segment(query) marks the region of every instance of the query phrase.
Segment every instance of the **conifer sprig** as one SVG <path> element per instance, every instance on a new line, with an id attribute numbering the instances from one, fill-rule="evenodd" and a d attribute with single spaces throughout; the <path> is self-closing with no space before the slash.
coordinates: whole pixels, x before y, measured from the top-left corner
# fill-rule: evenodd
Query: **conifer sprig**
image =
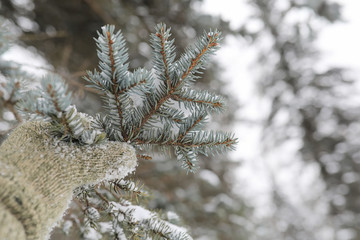
<path id="1" fill-rule="evenodd" d="M 167 91 L 170 91 L 172 87 L 172 80 L 174 77 L 174 61 L 176 56 L 175 52 L 174 39 L 170 40 L 168 39 L 171 37 L 170 28 L 166 30 L 166 25 L 160 24 L 155 27 L 156 33 L 151 35 L 151 44 L 154 50 L 153 59 L 155 72 L 158 78 L 163 81 L 167 88 Z"/>
<path id="2" fill-rule="evenodd" d="M 195 89 L 192 84 L 204 70 L 210 55 L 218 49 L 222 34 L 216 30 L 204 33 L 192 47 L 188 47 L 178 60 L 176 60 L 174 41 L 171 37 L 171 33 L 165 24 L 160 24 L 155 27 L 155 33 L 151 35 L 151 44 L 154 54 L 153 61 L 155 67 L 150 71 L 140 68 L 130 72 L 128 68 L 128 55 L 123 36 L 120 31 L 116 32 L 114 26 L 108 25 L 103 27 L 95 40 L 98 49 L 97 53 L 99 60 L 98 70 L 88 71 L 85 79 L 91 84 L 88 86 L 101 90 L 107 114 L 103 116 L 98 115 L 93 119 L 77 113 L 75 106 L 71 105 L 70 97 L 64 84 L 60 78 L 50 75 L 44 78 L 42 82 L 42 87 L 29 96 L 23 103 L 22 112 L 29 112 L 41 117 L 50 119 L 56 130 L 64 139 L 77 140 L 82 143 L 89 144 L 95 143 L 106 135 L 109 140 L 127 142 L 137 147 L 158 147 L 162 150 L 173 149 L 181 163 L 188 171 L 196 171 L 197 154 L 204 154 L 221 153 L 235 148 L 236 140 L 232 134 L 215 131 L 204 131 L 207 116 L 212 113 L 220 112 L 224 109 L 225 103 L 222 97 L 204 90 Z"/>
<path id="3" fill-rule="evenodd" d="M 18 108 L 23 115 L 28 118 L 33 119 L 39 118 L 47 120 L 51 122 L 53 127 L 52 131 L 57 135 L 66 140 L 77 141 L 82 144 L 92 144 L 103 140 L 106 135 L 92 127 L 91 117 L 77 111 L 76 107 L 71 104 L 71 93 L 68 93 L 67 86 L 58 75 L 46 75 L 41 81 L 41 87 L 34 90 L 29 91 L 18 104 Z"/>
<path id="4" fill-rule="evenodd" d="M 175 153 L 184 164 L 188 170 L 192 171 L 196 169 L 196 158 L 199 153 L 207 154 L 213 152 L 217 153 L 233 149 L 236 141 L 233 135 L 220 132 L 209 132 L 202 130 L 207 115 L 213 112 L 219 112 L 223 110 L 225 105 L 223 98 L 207 91 L 193 89 L 192 84 L 199 76 L 205 67 L 209 57 L 218 49 L 222 34 L 217 30 L 204 33 L 202 37 L 198 39 L 194 46 L 187 48 L 180 58 L 176 60 L 174 41 L 171 37 L 170 29 L 167 29 L 165 24 L 160 24 L 155 27 L 155 33 L 151 35 L 151 45 L 153 49 L 153 57 L 154 67 L 152 72 L 144 69 L 138 69 L 133 72 L 128 71 L 128 56 L 123 37 L 120 31 L 114 33 L 114 26 L 104 26 L 96 41 L 98 49 L 99 65 L 99 71 L 89 72 L 85 79 L 90 82 L 92 87 L 102 90 L 104 94 L 104 99 L 107 104 L 108 117 L 97 117 L 95 125 L 107 133 L 109 140 L 126 141 L 134 145 L 157 146 L 161 148 L 171 147 L 175 149 Z"/>
<path id="5" fill-rule="evenodd" d="M 187 229 L 165 220 L 167 217 L 154 211 L 150 211 L 138 204 L 143 201 L 143 198 L 148 196 L 147 192 L 142 189 L 142 183 L 122 179 L 103 183 L 98 185 L 86 185 L 78 188 L 75 195 L 77 200 L 81 202 L 85 207 L 81 206 L 84 214 L 85 230 L 91 230 L 99 232 L 99 221 L 106 221 L 107 225 L 111 226 L 113 231 L 108 232 L 107 236 L 111 235 L 116 239 L 157 239 L 186 240 L 191 240 L 192 238 L 189 234 Z M 136 205 L 133 204 L 135 200 Z M 111 217 L 109 222 L 109 216 Z"/>
<path id="6" fill-rule="evenodd" d="M 25 73 L 19 70 L 11 70 L 7 72 L 7 81 L 1 81 L 0 79 L 0 114 L 1 112 L 1 106 L 8 109 L 9 111 L 13 113 L 17 121 L 21 123 L 22 119 L 20 115 L 16 109 L 15 106 L 21 99 L 23 95 L 24 89 L 27 87 L 28 83 L 28 75 Z"/>

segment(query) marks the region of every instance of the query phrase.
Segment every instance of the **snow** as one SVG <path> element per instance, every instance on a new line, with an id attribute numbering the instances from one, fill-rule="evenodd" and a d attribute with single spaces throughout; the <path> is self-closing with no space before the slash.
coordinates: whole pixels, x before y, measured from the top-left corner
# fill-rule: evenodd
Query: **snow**
<path id="1" fill-rule="evenodd" d="M 3 113 L 3 119 L 6 121 L 12 121 L 16 120 L 14 114 L 12 112 L 6 111 Z"/>
<path id="2" fill-rule="evenodd" d="M 200 171 L 199 170 L 198 176 L 199 174 L 200 179 L 205 180 L 203 181 L 207 182 L 215 187 L 219 186 L 220 184 L 220 180 L 218 176 L 213 172 L 209 170 L 204 169 Z"/>
<path id="3" fill-rule="evenodd" d="M 141 224 L 146 227 L 150 229 L 155 229 L 161 232 L 166 236 L 172 237 L 170 236 L 175 236 L 180 233 L 186 234 L 187 230 L 184 228 L 170 223 L 160 219 L 156 215 L 156 214 L 140 206 L 132 205 L 129 201 L 123 200 L 120 202 L 110 202 L 110 210 L 109 212 L 114 214 L 117 213 L 122 213 L 119 215 L 126 215 L 126 220 L 135 223 Z M 189 240 L 192 239 L 189 235 L 185 235 Z"/>
<path id="4" fill-rule="evenodd" d="M 115 202 L 111 202 L 110 204 L 112 207 L 113 208 L 109 211 L 111 212 L 115 212 L 130 213 L 132 221 L 134 222 L 138 222 L 146 220 L 151 218 L 154 217 L 154 214 L 148 210 L 143 208 L 139 206 L 135 206 L 130 203 L 131 202 L 126 201 L 122 201 L 122 203 Z"/>
<path id="5" fill-rule="evenodd" d="M 70 231 L 72 226 L 73 226 L 73 222 L 69 220 L 66 220 L 63 225 L 63 230 L 66 235 L 68 235 Z"/>
<path id="6" fill-rule="evenodd" d="M 167 217 L 170 221 L 173 220 L 179 220 L 180 219 L 178 215 L 174 212 L 172 211 L 168 211 L 167 213 Z"/>
<path id="7" fill-rule="evenodd" d="M 3 121 L 5 122 L 0 122 L 0 132 L 3 131 L 4 132 L 8 131 L 11 127 L 11 125 L 7 122 Z"/>
<path id="8" fill-rule="evenodd" d="M 100 215 L 97 209 L 93 207 L 90 207 L 86 209 L 86 213 L 88 218 L 92 220 L 98 220 L 100 217 Z"/>
<path id="9" fill-rule="evenodd" d="M 29 11 L 33 10 L 35 6 L 34 7 L 34 3 L 33 0 L 11 0 L 12 4 L 13 4 L 18 7 L 25 9 Z"/>
<path id="10" fill-rule="evenodd" d="M 102 235 L 94 229 L 90 227 L 89 227 L 85 229 L 84 234 L 84 239 L 87 240 L 100 240 L 102 239 Z"/>
<path id="11" fill-rule="evenodd" d="M 52 71 L 53 71 L 53 67 L 42 57 L 38 54 L 37 54 L 35 49 L 32 47 L 27 47 L 27 48 L 17 45 L 13 45 L 2 56 L 2 58 L 6 61 L 13 61 L 21 65 L 21 69 L 35 76 L 40 78 L 41 77 Z"/>
<path id="12" fill-rule="evenodd" d="M 112 223 L 110 222 L 98 222 L 97 224 L 99 227 L 99 231 L 102 233 L 107 233 L 111 232 L 113 228 L 112 227 Z"/>
<path id="13" fill-rule="evenodd" d="M 229 207 L 234 209 L 236 206 L 235 207 L 235 202 L 227 195 L 222 193 L 211 199 L 208 203 L 204 205 L 204 209 L 209 212 L 216 212 L 218 205 L 223 204 Z"/>

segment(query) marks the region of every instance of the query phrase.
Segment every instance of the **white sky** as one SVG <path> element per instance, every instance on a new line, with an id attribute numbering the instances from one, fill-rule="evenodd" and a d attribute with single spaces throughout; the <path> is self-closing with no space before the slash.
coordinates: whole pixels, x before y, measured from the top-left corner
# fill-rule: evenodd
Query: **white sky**
<path id="1" fill-rule="evenodd" d="M 325 29 L 320 36 L 318 43 L 318 46 L 323 50 L 324 54 L 323 62 L 327 64 L 336 66 L 340 66 L 356 70 L 358 73 L 360 70 L 360 63 L 359 59 L 360 51 L 360 34 L 359 30 L 360 24 L 360 1 L 354 0 L 336 0 L 344 6 L 343 10 L 344 22 L 336 23 L 332 26 Z"/>

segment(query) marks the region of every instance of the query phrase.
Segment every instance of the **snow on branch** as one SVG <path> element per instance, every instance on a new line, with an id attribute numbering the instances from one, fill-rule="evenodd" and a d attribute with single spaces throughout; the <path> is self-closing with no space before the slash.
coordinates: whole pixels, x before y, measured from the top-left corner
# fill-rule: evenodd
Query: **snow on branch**
<path id="1" fill-rule="evenodd" d="M 117 216 L 117 218 L 122 223 L 116 225 L 118 229 L 122 227 L 120 225 L 126 223 L 129 225 L 138 226 L 142 228 L 143 233 L 143 238 L 156 236 L 161 237 L 166 239 L 177 240 L 192 240 L 192 237 L 188 234 L 186 229 L 173 224 L 163 220 L 158 217 L 155 213 L 148 210 L 140 206 L 133 205 L 128 201 L 123 201 L 117 202 L 109 202 L 109 213 Z M 115 232 L 123 233 L 124 229 L 118 230 Z M 136 229 L 134 234 L 139 234 L 139 229 Z"/>

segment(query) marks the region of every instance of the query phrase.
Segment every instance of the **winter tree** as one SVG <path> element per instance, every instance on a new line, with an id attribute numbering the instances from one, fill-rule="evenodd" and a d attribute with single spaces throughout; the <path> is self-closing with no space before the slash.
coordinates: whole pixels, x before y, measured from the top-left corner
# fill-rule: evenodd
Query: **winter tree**
<path id="1" fill-rule="evenodd" d="M 273 192 L 274 214 L 258 225 L 266 235 L 261 239 L 272 239 L 276 238 L 289 239 L 359 239 L 359 211 L 358 144 L 357 139 L 359 115 L 358 106 L 352 105 L 357 101 L 358 91 L 354 82 L 348 75 L 346 70 L 338 67 L 318 67 L 321 62 L 321 54 L 316 47 L 316 41 L 322 29 L 335 22 L 342 20 L 341 7 L 338 3 L 323 0 L 305 1 L 278 1 L 254 0 L 249 2 L 254 9 L 254 13 L 249 22 L 245 23 L 240 32 L 258 48 L 257 68 L 258 76 L 258 84 L 262 97 L 268 101 L 270 105 L 269 113 L 264 117 L 262 146 L 264 153 L 272 153 L 284 146 L 291 141 L 296 141 L 299 145 L 296 155 L 291 157 L 300 159 L 304 167 L 311 166 L 318 170 L 318 176 L 324 187 L 315 200 L 310 198 L 308 193 L 302 194 L 297 192 L 297 198 L 309 209 L 315 209 L 325 205 L 328 209 L 325 219 L 308 224 L 309 215 L 299 210 L 295 204 L 288 200 L 288 194 L 276 182 L 277 172 L 273 172 L 274 188 Z M 252 20 L 259 21 L 263 24 L 256 32 L 252 32 L 249 26 Z"/>

